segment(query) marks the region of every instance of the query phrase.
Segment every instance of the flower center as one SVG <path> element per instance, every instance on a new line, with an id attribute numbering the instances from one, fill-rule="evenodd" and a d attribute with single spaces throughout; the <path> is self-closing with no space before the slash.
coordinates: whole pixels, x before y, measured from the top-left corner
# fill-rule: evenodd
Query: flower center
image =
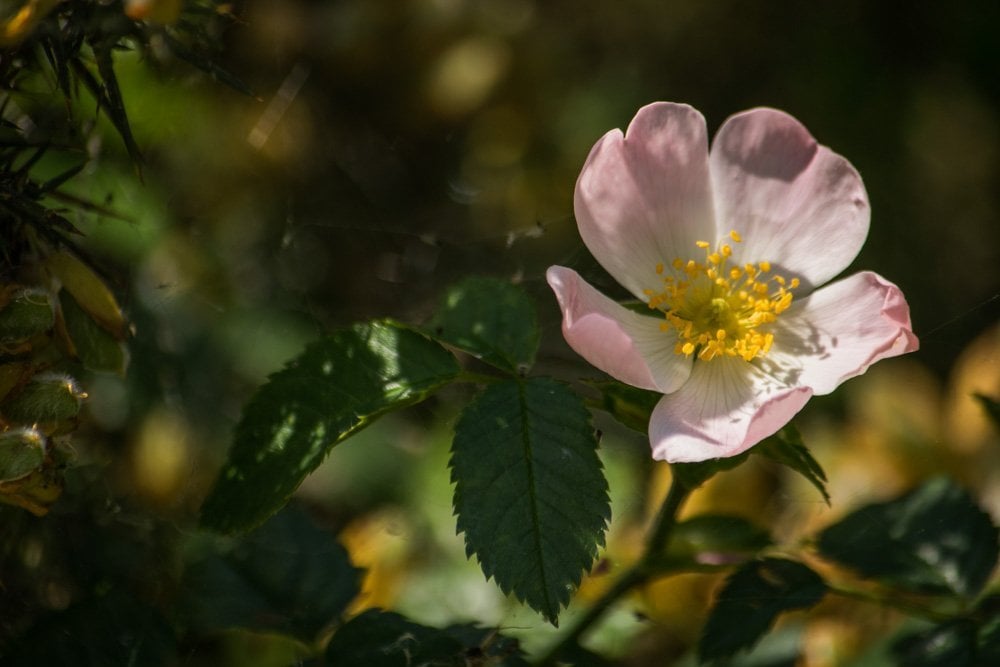
<path id="1" fill-rule="evenodd" d="M 733 248 L 726 242 L 713 250 L 708 242 L 698 241 L 696 245 L 705 251 L 705 261 L 673 259 L 670 273 L 663 264 L 656 265 L 656 273 L 662 278 L 662 291 L 645 290 L 649 307 L 661 311 L 666 321 L 660 325 L 663 331 L 675 330 L 679 336 L 674 353 L 689 356 L 695 353 L 700 360 L 708 361 L 720 355 L 738 356 L 747 361 L 767 354 L 773 342 L 773 334 L 765 330 L 792 304 L 792 290 L 800 285 L 798 278 L 788 280 L 771 272 L 770 262 L 766 261 L 741 266 L 729 266 Z M 734 243 L 742 242 L 741 236 L 734 230 L 729 235 Z"/>

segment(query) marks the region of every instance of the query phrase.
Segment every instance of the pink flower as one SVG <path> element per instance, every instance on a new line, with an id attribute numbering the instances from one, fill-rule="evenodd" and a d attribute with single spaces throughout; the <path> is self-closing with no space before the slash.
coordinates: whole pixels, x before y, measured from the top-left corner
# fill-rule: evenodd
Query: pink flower
<path id="1" fill-rule="evenodd" d="M 721 126 L 709 151 L 705 121 L 699 112 L 685 104 L 655 103 L 640 109 L 625 133 L 613 129 L 595 144 L 577 181 L 574 205 L 580 234 L 593 255 L 616 280 L 649 307 L 649 316 L 626 308 L 598 292 L 571 269 L 553 265 L 546 275 L 563 311 L 563 333 L 570 346 L 592 364 L 624 383 L 664 393 L 652 414 L 648 430 L 654 458 L 678 463 L 737 455 L 782 428 L 814 394 L 826 394 L 879 360 L 918 349 L 918 342 L 911 330 L 908 306 L 899 288 L 873 272 L 861 272 L 821 287 L 848 266 L 860 250 L 868 233 L 870 210 L 860 175 L 845 159 L 816 142 L 799 121 L 780 111 L 762 108 L 734 115 Z"/>

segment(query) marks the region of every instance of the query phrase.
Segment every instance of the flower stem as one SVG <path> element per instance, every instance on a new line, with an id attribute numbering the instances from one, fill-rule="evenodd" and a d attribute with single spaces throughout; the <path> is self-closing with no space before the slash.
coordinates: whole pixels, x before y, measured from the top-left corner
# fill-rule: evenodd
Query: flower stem
<path id="1" fill-rule="evenodd" d="M 929 621 L 941 623 L 955 618 L 959 610 L 942 611 L 919 602 L 900 599 L 870 591 L 833 584 L 828 582 L 826 587 L 830 593 L 838 596 L 863 602 L 884 608 L 892 608 L 913 617 L 921 618 Z"/>
<path id="2" fill-rule="evenodd" d="M 569 631 L 536 663 L 541 667 L 554 664 L 558 655 L 575 644 L 586 631 L 601 618 L 608 608 L 624 595 L 655 577 L 657 573 L 654 562 L 668 542 L 673 529 L 677 522 L 678 511 L 691 490 L 675 476 L 672 479 L 669 491 L 660 509 L 646 543 L 642 557 L 621 575 L 617 580 L 587 611 L 584 615 L 575 620 Z"/>

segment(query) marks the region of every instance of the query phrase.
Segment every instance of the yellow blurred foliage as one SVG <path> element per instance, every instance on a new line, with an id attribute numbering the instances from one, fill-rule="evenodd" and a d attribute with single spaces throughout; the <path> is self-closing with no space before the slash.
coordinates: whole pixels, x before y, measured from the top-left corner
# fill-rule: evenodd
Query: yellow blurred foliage
<path id="1" fill-rule="evenodd" d="M 163 508 L 175 506 L 181 496 L 181 492 L 190 480 L 191 466 L 191 436 L 187 422 L 178 414 L 162 407 L 151 412 L 144 421 L 133 443 L 130 459 L 131 478 L 139 495 L 156 506 Z"/>
<path id="2" fill-rule="evenodd" d="M 173 24 L 177 21 L 183 8 L 184 0 L 125 0 L 125 15 L 134 20 L 142 20 L 163 25 Z"/>
<path id="3" fill-rule="evenodd" d="M 410 557 L 408 533 L 409 527 L 402 512 L 390 510 L 384 510 L 364 516 L 347 525 L 338 537 L 349 553 L 353 565 L 365 569 L 361 593 L 353 602 L 348 613 L 354 615 L 372 607 L 392 608 L 404 580 Z"/>
<path id="4" fill-rule="evenodd" d="M 18 45 L 27 38 L 38 24 L 61 0 L 28 0 L 12 15 L 0 23 L 0 48 L 10 48 Z"/>

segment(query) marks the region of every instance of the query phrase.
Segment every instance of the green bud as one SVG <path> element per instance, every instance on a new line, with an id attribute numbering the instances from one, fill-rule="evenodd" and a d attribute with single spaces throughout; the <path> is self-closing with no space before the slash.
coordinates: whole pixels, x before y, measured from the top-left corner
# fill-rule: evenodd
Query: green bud
<path id="1" fill-rule="evenodd" d="M 18 428 L 0 433 L 0 482 L 6 482 L 18 479 L 36 470 L 40 469 L 44 461 L 46 452 L 46 440 L 43 434 L 32 428 Z"/>
<path id="2" fill-rule="evenodd" d="M 124 376 L 128 363 L 127 347 L 102 327 L 79 305 L 71 294 L 62 291 L 60 295 L 60 303 L 71 355 L 79 359 L 86 369 L 94 371 L 116 373 Z"/>
<path id="3" fill-rule="evenodd" d="M 65 375 L 51 374 L 40 374 L 34 378 L 19 391 L 0 404 L 0 413 L 9 421 L 34 424 L 59 422 L 76 416 L 79 412 L 81 400 L 86 397 L 73 379 Z"/>
<path id="4" fill-rule="evenodd" d="M 36 334 L 43 332 L 52 328 L 54 324 L 54 315 L 49 293 L 41 289 L 23 289 L 18 292 L 0 310 L 0 345 L 22 341 Z"/>

